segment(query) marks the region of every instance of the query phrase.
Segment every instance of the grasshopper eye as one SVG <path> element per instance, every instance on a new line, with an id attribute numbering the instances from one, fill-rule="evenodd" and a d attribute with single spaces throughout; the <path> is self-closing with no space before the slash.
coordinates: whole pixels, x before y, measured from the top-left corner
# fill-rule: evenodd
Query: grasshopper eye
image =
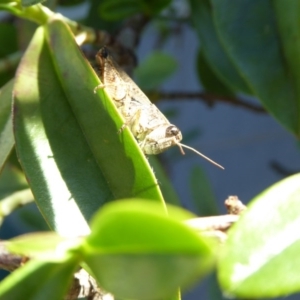
<path id="1" fill-rule="evenodd" d="M 180 131 L 176 126 L 172 125 L 168 127 L 167 126 L 166 133 L 166 137 L 168 137 L 177 136 L 180 132 Z"/>
<path id="2" fill-rule="evenodd" d="M 99 52 L 100 52 L 100 56 L 103 58 L 107 58 L 109 54 L 108 52 L 108 48 L 107 50 L 106 46 L 105 46 L 101 48 Z"/>

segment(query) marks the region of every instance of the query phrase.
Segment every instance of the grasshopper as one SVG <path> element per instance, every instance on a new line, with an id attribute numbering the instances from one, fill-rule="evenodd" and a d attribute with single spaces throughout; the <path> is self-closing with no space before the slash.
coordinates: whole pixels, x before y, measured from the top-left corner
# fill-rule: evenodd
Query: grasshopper
<path id="1" fill-rule="evenodd" d="M 100 70 L 99 76 L 102 83 L 94 88 L 94 94 L 99 89 L 104 88 L 113 100 L 117 108 L 125 120 L 125 122 L 119 130 L 120 133 L 126 126 L 130 129 L 144 154 L 149 155 L 158 154 L 175 145 L 178 146 L 182 154 L 184 154 L 183 147 L 191 150 L 217 166 L 223 169 L 223 167 L 193 148 L 181 143 L 182 137 L 182 133 L 175 125 L 171 124 L 161 111 L 154 105 L 120 66 L 116 63 L 105 46 L 100 49 L 96 55 L 96 60 Z"/>

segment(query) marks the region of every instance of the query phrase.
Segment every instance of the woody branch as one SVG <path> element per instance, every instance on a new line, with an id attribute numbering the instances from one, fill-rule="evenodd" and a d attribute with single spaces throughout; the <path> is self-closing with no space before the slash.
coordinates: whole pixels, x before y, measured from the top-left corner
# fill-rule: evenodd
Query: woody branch
<path id="1" fill-rule="evenodd" d="M 172 100 L 180 100 L 185 99 L 196 100 L 200 100 L 206 103 L 210 107 L 214 106 L 218 102 L 222 102 L 230 104 L 235 106 L 242 107 L 257 113 L 266 113 L 266 110 L 261 106 L 253 104 L 245 100 L 240 98 L 221 95 L 217 95 L 212 93 L 206 92 L 183 92 L 177 91 L 175 92 L 161 92 L 153 96 L 157 99 Z M 151 93 L 149 96 L 151 97 Z"/>

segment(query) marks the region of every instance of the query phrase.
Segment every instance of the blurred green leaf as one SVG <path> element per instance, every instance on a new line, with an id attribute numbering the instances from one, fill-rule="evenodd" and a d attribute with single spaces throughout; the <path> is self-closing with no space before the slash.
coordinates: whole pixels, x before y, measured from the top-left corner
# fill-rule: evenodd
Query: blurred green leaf
<path id="1" fill-rule="evenodd" d="M 178 107 L 166 107 L 165 109 L 164 107 L 163 113 L 167 118 L 168 119 L 174 119 L 180 115 L 180 110 L 179 112 Z"/>
<path id="2" fill-rule="evenodd" d="M 162 197 L 154 176 L 146 159 L 128 129 L 118 135 L 117 132 L 123 123 L 115 107 L 102 90 L 99 94 L 101 98 L 93 93 L 93 88 L 99 84 L 98 78 L 82 55 L 74 41 L 71 33 L 61 21 L 55 21 L 47 27 L 47 43 L 44 39 L 44 31 L 42 27 L 38 29 L 19 66 L 15 86 L 15 110 L 14 121 L 17 153 L 38 205 L 50 226 L 63 235 L 81 235 L 89 232 L 87 221 L 102 204 L 113 199 L 138 196 L 160 202 L 163 209 Z"/>
<path id="3" fill-rule="evenodd" d="M 236 67 L 232 62 L 218 35 L 213 19 L 213 11 L 211 6 L 209 0 L 189 0 L 191 11 L 191 18 L 196 32 L 200 38 L 201 46 L 203 50 L 203 54 L 209 66 L 217 76 L 229 90 L 251 94 L 250 88 L 240 74 Z"/>
<path id="4" fill-rule="evenodd" d="M 12 82 L 8 83 L 9 80 L 14 76 L 15 70 L 15 65 L 11 61 L 7 60 L 8 56 L 14 53 L 18 50 L 17 35 L 17 31 L 15 26 L 11 24 L 4 23 L 0 23 L 0 44 L 2 45 L 0 48 L 0 86 L 6 83 L 5 87 L 2 87 L 0 93 L 0 126 L 3 126 L 4 119 L 10 115 L 10 110 L 8 116 L 7 108 L 11 109 L 12 95 Z M 1 148 L 3 140 L 1 130 L 0 133 L 0 170 L 2 167 L 2 158 L 7 153 Z M 10 144 L 8 140 L 7 146 Z M 6 138 L 8 136 L 5 134 Z M 2 130 L 4 129 L 0 127 Z"/>
<path id="5" fill-rule="evenodd" d="M 42 215 L 41 215 L 40 211 L 36 205 L 37 204 L 33 202 L 32 204 L 29 204 L 16 211 L 15 214 L 17 215 L 16 218 L 20 220 L 22 225 L 21 224 L 22 229 L 26 232 L 41 231 L 48 231 L 50 230 L 48 225 Z"/>
<path id="6" fill-rule="evenodd" d="M 101 286 L 118 297 L 133 299 L 165 299 L 176 294 L 179 286 L 185 288 L 198 280 L 210 271 L 214 260 L 213 245 L 210 240 L 205 239 L 180 221 L 192 218 L 192 214 L 177 207 L 168 206 L 168 216 L 162 211 L 158 203 L 146 201 L 126 201 L 122 200 L 107 205 L 95 215 L 91 224 L 92 233 L 87 239 L 83 249 L 85 261 L 92 270 Z"/>
<path id="7" fill-rule="evenodd" d="M 160 162 L 156 157 L 152 155 L 148 159 L 150 164 L 153 168 L 153 170 L 158 182 L 163 195 L 164 199 L 167 203 L 180 206 L 180 201 L 177 194 L 168 177 Z"/>
<path id="8" fill-rule="evenodd" d="M 143 1 L 139 0 L 103 0 L 99 5 L 99 14 L 102 19 L 109 21 L 115 21 L 124 19 L 129 17 L 135 14 L 139 13 L 143 11 Z"/>
<path id="9" fill-rule="evenodd" d="M 99 16 L 99 4 L 100 6 L 99 0 L 91 0 L 89 1 L 90 5 L 89 10 L 87 15 L 84 21 L 85 25 L 96 28 L 101 28 L 101 29 L 113 34 L 114 33 L 119 30 L 119 28 L 121 25 L 122 20 L 116 21 L 106 20 Z"/>
<path id="10" fill-rule="evenodd" d="M 167 54 L 157 51 L 152 51 L 150 55 L 136 68 L 134 72 L 134 76 L 139 86 L 143 89 L 149 90 L 157 88 L 176 71 L 177 67 L 177 62 L 174 58 Z"/>
<path id="11" fill-rule="evenodd" d="M 40 3 L 44 2 L 46 0 L 21 0 L 21 3 L 23 7 L 26 7 L 34 5 Z"/>
<path id="12" fill-rule="evenodd" d="M 60 1 L 56 1 L 54 2 L 58 2 L 59 5 L 65 7 L 70 7 L 75 6 L 77 5 L 85 2 L 85 0 L 58 0 Z"/>
<path id="13" fill-rule="evenodd" d="M 216 75 L 211 67 L 208 63 L 205 57 L 202 48 L 198 53 L 197 62 L 197 66 L 198 76 L 205 90 L 212 93 L 216 95 L 220 95 L 233 96 L 234 94 L 229 88 L 229 87 L 224 84 Z"/>
<path id="14" fill-rule="evenodd" d="M 168 5 L 172 3 L 172 0 L 143 0 L 144 6 L 145 7 L 147 7 L 147 10 L 145 10 L 145 14 L 146 13 L 149 15 L 153 15 L 158 13 L 168 6 Z"/>
<path id="15" fill-rule="evenodd" d="M 221 290 L 217 280 L 216 272 L 214 271 L 213 273 L 209 275 L 208 279 L 208 283 L 209 299 L 212 300 L 228 300 L 228 299 L 224 293 L 222 293 L 222 290 Z"/>
<path id="16" fill-rule="evenodd" d="M 255 94 L 260 100 L 268 111 L 282 124 L 290 131 L 300 137 L 300 91 L 299 86 L 300 80 L 298 66 L 298 62 L 300 53 L 299 42 L 300 35 L 299 18 L 299 2 L 295 1 L 291 1 L 285 2 L 284 7 L 282 1 L 276 1 L 272 2 L 255 0 L 233 1 L 228 5 L 227 1 L 219 0 L 211 0 L 214 7 L 214 17 L 216 26 L 223 45 L 234 63 Z M 293 31 L 289 30 L 293 27 Z"/>
<path id="17" fill-rule="evenodd" d="M 19 51 L 18 46 L 18 41 L 19 37 L 17 32 L 16 25 L 11 24 L 2 22 L 0 25 L 0 46 L 1 44 L 0 51 L 0 87 L 5 84 L 12 79 L 15 73 L 16 65 L 16 59 L 15 59 L 17 51 Z M 0 5 L 0 11 L 1 9 L 1 3 Z"/>
<path id="18" fill-rule="evenodd" d="M 46 260 L 31 260 L 13 272 L 3 280 L 0 282 L 0 299 L 3 300 L 30 299 L 47 300 L 61 300 L 66 293 L 71 282 L 72 276 L 78 264 L 78 259 L 70 255 L 60 259 Z"/>
<path id="19" fill-rule="evenodd" d="M 194 128 L 192 128 L 186 131 L 185 130 L 184 137 L 184 143 L 189 145 L 191 143 L 201 136 L 202 132 L 200 128 L 198 127 Z"/>
<path id="20" fill-rule="evenodd" d="M 100 2 L 99 9 L 99 14 L 102 19 L 109 21 L 116 21 L 131 17 L 135 14 L 142 13 L 147 16 L 151 16 L 156 14 L 160 12 L 164 8 L 171 3 L 171 0 L 156 0 L 152 1 L 142 0 L 104 0 Z"/>
<path id="21" fill-rule="evenodd" d="M 0 201 L 0 225 L 2 225 L 4 218 L 8 216 L 16 210 L 16 209 L 34 201 L 32 193 L 30 189 L 23 189 L 25 190 L 18 191 L 13 193 Z"/>
<path id="22" fill-rule="evenodd" d="M 0 199 L 1 199 L 17 191 L 23 190 L 28 188 L 28 184 L 24 175 L 19 169 L 15 167 L 10 164 L 6 164 L 0 177 Z"/>
<path id="23" fill-rule="evenodd" d="M 11 109 L 12 103 L 12 91 L 14 82 L 11 81 L 1 88 L 0 93 L 0 173 L 3 168 L 4 164 L 8 157 L 14 145 L 14 139 L 12 127 Z"/>
<path id="24" fill-rule="evenodd" d="M 210 182 L 202 168 L 196 166 L 191 170 L 190 181 L 190 188 L 193 198 L 197 213 L 202 216 L 211 216 L 218 215 L 218 211 L 215 197 L 212 190 Z"/>
<path id="25" fill-rule="evenodd" d="M 16 27 L 11 24 L 5 23 L 0 23 L 0 40 L 3 47 L 0 48 L 0 57 L 2 58 L 18 50 L 17 32 Z"/>
<path id="26" fill-rule="evenodd" d="M 51 253 L 52 257 L 56 257 L 55 252 L 59 244 L 66 244 L 65 249 L 67 249 L 67 240 L 54 232 L 38 232 L 34 233 L 26 234 L 11 239 L 8 241 L 4 242 L 4 246 L 9 252 L 32 258 L 39 256 L 44 256 L 47 252 L 50 258 Z"/>
<path id="27" fill-rule="evenodd" d="M 219 260 L 219 264 L 218 275 L 220 283 L 224 291 L 232 296 L 239 298 L 267 298 L 283 296 L 300 291 L 300 262 L 299 258 L 300 248 L 300 233 L 299 229 L 300 225 L 300 173 L 287 178 L 275 184 L 256 197 L 251 203 L 247 211 L 245 211 L 238 222 L 230 229 L 227 242 Z"/>
<path id="28" fill-rule="evenodd" d="M 2 174 L 1 172 L 0 181 L 0 225 L 2 225 L 3 221 L 15 210 L 21 206 L 33 201 L 33 197 L 32 194 L 28 188 L 28 184 L 24 175 L 19 169 L 9 163 L 7 163 L 4 168 Z M 5 232 L 5 228 L 1 227 L 1 235 L 3 239 L 8 234 L 11 232 Z M 24 228 L 22 226 L 22 231 Z M 16 224 L 16 222 L 13 223 Z"/>

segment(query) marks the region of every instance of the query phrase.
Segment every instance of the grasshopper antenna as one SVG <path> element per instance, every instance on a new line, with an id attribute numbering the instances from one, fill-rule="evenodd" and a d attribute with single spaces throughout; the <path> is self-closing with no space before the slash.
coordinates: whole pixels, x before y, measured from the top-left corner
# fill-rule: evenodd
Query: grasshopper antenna
<path id="1" fill-rule="evenodd" d="M 225 168 L 211 159 L 206 156 L 195 149 L 186 145 L 181 143 L 177 143 L 178 147 L 179 147 L 181 152 L 184 155 L 185 154 L 182 148 L 183 147 L 189 149 L 205 159 L 218 167 L 224 170 Z"/>

